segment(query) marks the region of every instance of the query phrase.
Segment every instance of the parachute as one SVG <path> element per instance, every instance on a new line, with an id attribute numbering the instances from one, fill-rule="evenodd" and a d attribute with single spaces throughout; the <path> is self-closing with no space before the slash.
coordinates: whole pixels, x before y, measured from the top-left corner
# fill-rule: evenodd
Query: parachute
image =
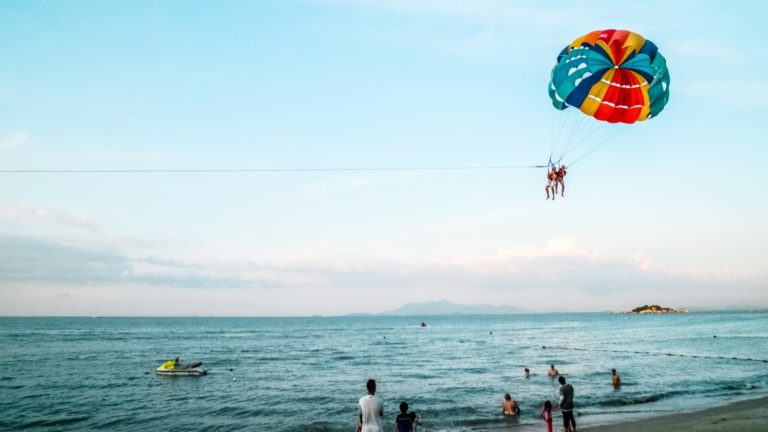
<path id="1" fill-rule="evenodd" d="M 549 95 L 554 107 L 561 112 L 574 112 L 569 107 L 578 108 L 575 118 L 570 114 L 564 119 L 558 119 L 560 124 L 555 127 L 557 136 L 553 141 L 551 160 L 560 161 L 577 147 L 587 148 L 587 152 L 581 155 L 580 159 L 593 151 L 605 141 L 613 129 L 599 123 L 618 124 L 629 124 L 653 118 L 659 115 L 669 100 L 669 87 L 670 79 L 665 58 L 660 54 L 656 45 L 639 34 L 625 30 L 595 30 L 576 39 L 562 50 L 552 71 L 549 86 Z"/>

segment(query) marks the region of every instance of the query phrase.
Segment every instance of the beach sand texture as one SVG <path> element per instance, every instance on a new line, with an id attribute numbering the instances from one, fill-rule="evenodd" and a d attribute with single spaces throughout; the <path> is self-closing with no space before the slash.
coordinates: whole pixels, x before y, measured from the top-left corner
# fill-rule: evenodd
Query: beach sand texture
<path id="1" fill-rule="evenodd" d="M 768 431 L 768 397 L 752 400 L 742 401 L 702 411 L 690 412 L 662 416 L 644 420 L 580 429 L 591 432 L 625 431 L 640 432 L 663 431 L 710 432 L 753 431 Z"/>

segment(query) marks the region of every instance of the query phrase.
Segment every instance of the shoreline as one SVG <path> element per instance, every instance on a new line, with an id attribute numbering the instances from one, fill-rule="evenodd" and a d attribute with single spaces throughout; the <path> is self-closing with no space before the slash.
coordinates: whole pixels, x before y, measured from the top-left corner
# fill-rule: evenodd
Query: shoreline
<path id="1" fill-rule="evenodd" d="M 620 431 L 647 432 L 667 430 L 683 430 L 693 432 L 731 432 L 763 429 L 768 423 L 768 395 L 754 399 L 742 400 L 716 406 L 710 409 L 670 414 L 638 420 L 595 426 L 591 426 L 577 429 L 590 432 L 599 432 Z"/>
<path id="2" fill-rule="evenodd" d="M 593 425 L 580 416 L 576 416 L 577 426 L 577 431 L 586 432 L 623 432 L 627 431 L 638 432 L 676 431 L 697 432 L 740 432 L 754 430 L 763 430 L 768 422 L 768 396 L 762 396 L 754 399 L 740 400 L 730 402 L 707 409 L 669 414 L 664 414 L 653 417 Z M 484 432 L 499 432 L 511 430 L 522 432 L 538 432 L 544 430 L 544 424 L 542 420 L 540 424 L 510 425 L 502 427 L 497 426 L 475 429 Z M 563 431 L 562 418 L 558 415 L 554 418 L 553 431 Z"/>

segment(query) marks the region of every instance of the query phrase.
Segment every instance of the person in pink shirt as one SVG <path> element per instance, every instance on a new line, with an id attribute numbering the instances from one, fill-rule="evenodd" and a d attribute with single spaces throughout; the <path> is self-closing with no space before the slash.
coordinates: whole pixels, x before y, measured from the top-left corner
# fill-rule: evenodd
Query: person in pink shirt
<path id="1" fill-rule="evenodd" d="M 552 404 L 548 399 L 542 408 L 541 415 L 544 419 L 547 428 L 547 432 L 553 432 L 552 409 Z"/>

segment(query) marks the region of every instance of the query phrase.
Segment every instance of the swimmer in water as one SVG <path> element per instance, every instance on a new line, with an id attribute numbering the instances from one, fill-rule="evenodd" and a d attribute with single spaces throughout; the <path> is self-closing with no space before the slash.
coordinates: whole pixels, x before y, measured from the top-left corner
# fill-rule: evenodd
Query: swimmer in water
<path id="1" fill-rule="evenodd" d="M 611 376 L 612 380 L 612 384 L 614 388 L 619 388 L 622 384 L 620 376 L 617 374 L 616 369 L 612 369 L 611 371 L 612 375 Z"/>
<path id="2" fill-rule="evenodd" d="M 554 377 L 559 376 L 559 371 L 556 369 L 554 364 L 551 364 L 547 374 L 550 377 Z"/>
<path id="3" fill-rule="evenodd" d="M 518 404 L 515 400 L 511 398 L 510 394 L 506 393 L 504 396 L 503 409 L 503 414 L 506 416 L 515 416 L 519 414 L 519 408 Z"/>

